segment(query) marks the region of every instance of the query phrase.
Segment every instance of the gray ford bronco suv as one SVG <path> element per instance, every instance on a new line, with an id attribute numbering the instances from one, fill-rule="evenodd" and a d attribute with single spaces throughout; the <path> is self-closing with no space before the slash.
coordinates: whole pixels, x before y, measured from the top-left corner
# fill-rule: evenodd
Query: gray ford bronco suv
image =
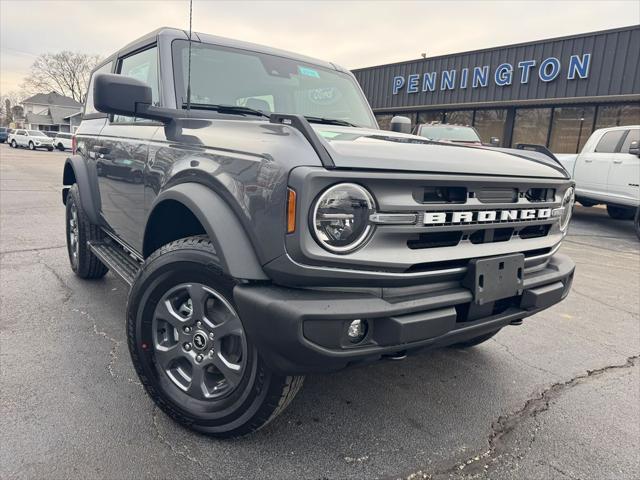
<path id="1" fill-rule="evenodd" d="M 452 345 L 467 347 L 486 341 L 499 331 L 560 301 L 569 293 L 575 265 L 567 256 L 557 253 L 568 226 L 574 201 L 573 186 L 566 172 L 553 158 L 534 152 L 442 144 L 409 134 L 381 131 L 353 74 L 334 64 L 249 43 L 194 33 L 191 41 L 183 30 L 163 28 L 139 39 L 106 59 L 92 74 L 83 119 L 74 139 L 74 154 L 64 163 L 62 199 L 66 207 L 66 231 L 71 268 L 81 278 L 96 279 L 111 271 L 129 283 L 126 326 L 131 357 L 144 388 L 161 409 L 184 426 L 218 437 L 239 436 L 259 429 L 282 412 L 301 387 L 305 373 L 331 371 L 384 358 L 399 358 L 422 349 Z"/>

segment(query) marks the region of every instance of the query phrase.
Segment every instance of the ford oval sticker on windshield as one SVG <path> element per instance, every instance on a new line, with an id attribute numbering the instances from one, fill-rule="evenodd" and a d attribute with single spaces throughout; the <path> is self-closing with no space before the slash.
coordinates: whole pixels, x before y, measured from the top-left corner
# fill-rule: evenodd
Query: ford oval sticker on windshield
<path id="1" fill-rule="evenodd" d="M 306 76 L 316 78 L 320 78 L 319 72 L 311 68 L 302 66 L 298 66 L 299 73 Z"/>

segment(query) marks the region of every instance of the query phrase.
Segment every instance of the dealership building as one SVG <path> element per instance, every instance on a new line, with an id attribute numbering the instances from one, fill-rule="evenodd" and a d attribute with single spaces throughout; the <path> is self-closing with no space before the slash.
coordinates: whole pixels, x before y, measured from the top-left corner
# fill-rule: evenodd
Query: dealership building
<path id="1" fill-rule="evenodd" d="M 580 150 L 594 129 L 621 125 L 640 124 L 640 25 L 616 29 L 402 62 L 354 70 L 354 74 L 360 83 L 382 128 L 387 128 L 394 114 L 410 117 L 413 124 L 435 122 L 474 125 L 485 143 L 492 137 L 498 137 L 502 146 L 514 146 L 519 143 L 543 144 L 556 153 L 574 153 Z"/>

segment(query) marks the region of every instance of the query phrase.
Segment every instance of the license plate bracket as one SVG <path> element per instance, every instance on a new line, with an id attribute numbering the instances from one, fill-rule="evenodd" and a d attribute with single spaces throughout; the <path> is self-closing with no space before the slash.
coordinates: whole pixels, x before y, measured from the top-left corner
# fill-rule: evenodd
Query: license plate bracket
<path id="1" fill-rule="evenodd" d="M 507 255 L 471 260 L 468 265 L 468 271 L 462 284 L 471 290 L 474 296 L 474 302 L 479 305 L 521 294 L 523 290 L 524 262 L 524 254 L 519 253 Z"/>

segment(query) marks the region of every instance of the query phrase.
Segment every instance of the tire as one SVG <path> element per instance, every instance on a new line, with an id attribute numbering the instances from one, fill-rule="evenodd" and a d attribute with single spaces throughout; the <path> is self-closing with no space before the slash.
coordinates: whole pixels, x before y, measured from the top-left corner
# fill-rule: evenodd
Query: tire
<path id="1" fill-rule="evenodd" d="M 88 245 L 89 241 L 104 239 L 104 234 L 98 226 L 91 223 L 87 217 L 81 205 L 77 184 L 73 184 L 69 191 L 66 203 L 66 235 L 67 249 L 72 270 L 80 277 L 86 279 L 95 279 L 103 277 L 109 270 L 91 251 Z"/>
<path id="2" fill-rule="evenodd" d="M 15 140 L 15 139 L 11 141 L 11 147 L 13 148 L 17 148 L 17 142 Z"/>
<path id="3" fill-rule="evenodd" d="M 452 345 L 453 348 L 467 348 L 476 346 L 481 344 L 489 340 L 497 334 L 501 329 L 499 329 L 492 332 L 475 337 L 463 342 Z"/>
<path id="4" fill-rule="evenodd" d="M 33 151 L 34 150 L 36 149 L 34 144 L 31 140 L 28 145 L 28 148 Z"/>
<path id="5" fill-rule="evenodd" d="M 611 205 L 607 205 L 607 212 L 609 216 L 613 219 L 624 220 L 629 220 L 634 218 L 636 211 L 632 208 L 626 207 L 622 207 Z"/>
<path id="6" fill-rule="evenodd" d="M 50 152 L 54 150 L 54 148 L 53 147 L 49 147 L 46 149 Z"/>
<path id="7" fill-rule="evenodd" d="M 196 236 L 174 241 L 160 248 L 147 259 L 135 279 L 127 304 L 127 332 L 129 349 L 134 367 L 146 391 L 160 409 L 179 424 L 204 434 L 222 438 L 242 436 L 253 432 L 265 426 L 282 412 L 295 396 L 303 384 L 304 377 L 278 375 L 265 365 L 252 341 L 244 332 L 232 294 L 236 281 L 223 273 L 212 244 L 206 237 Z"/>
<path id="8" fill-rule="evenodd" d="M 60 142 L 57 146 L 57 149 L 61 151 L 64 151 L 65 149 L 64 145 L 61 143 Z"/>
<path id="9" fill-rule="evenodd" d="M 584 207 L 592 207 L 596 205 L 597 205 L 597 203 L 591 201 L 578 199 L 577 201 Z"/>
<path id="10" fill-rule="evenodd" d="M 636 212 L 634 220 L 634 225 L 636 234 L 639 240 L 640 240 L 640 207 L 636 208 Z"/>

